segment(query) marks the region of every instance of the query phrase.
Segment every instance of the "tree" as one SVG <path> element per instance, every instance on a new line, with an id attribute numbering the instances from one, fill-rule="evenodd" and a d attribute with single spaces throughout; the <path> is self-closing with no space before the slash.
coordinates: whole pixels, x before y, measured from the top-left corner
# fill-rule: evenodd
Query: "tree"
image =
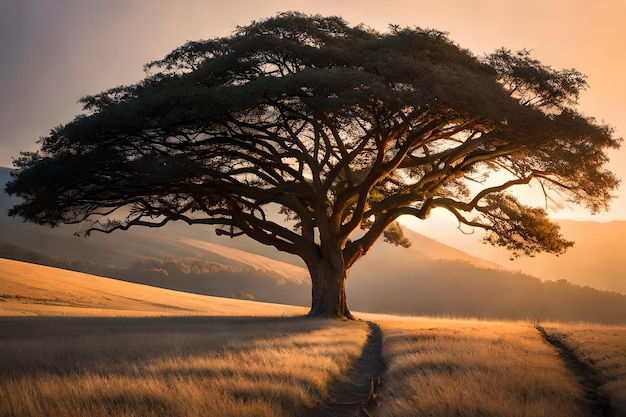
<path id="1" fill-rule="evenodd" d="M 481 60 L 452 42 L 440 31 L 394 27 L 382 34 L 363 26 L 352 27 L 340 18 L 286 13 L 237 29 L 231 37 L 187 43 L 147 66 L 144 80 L 83 98 L 84 112 L 70 122 L 54 129 L 41 142 L 40 152 L 22 154 L 15 162 L 18 172 L 6 190 L 23 198 L 9 213 L 43 225 L 89 222 L 89 231 L 111 232 L 137 226 L 160 227 L 171 221 L 217 226 L 218 234 L 233 237 L 242 235 L 300 257 L 308 267 L 312 282 L 312 315 L 350 317 L 344 289 L 350 267 L 368 251 L 379 237 L 398 245 L 410 245 L 395 221 L 404 214 L 425 220 L 434 208 L 449 210 L 463 224 L 487 230 L 486 241 L 528 255 L 541 251 L 558 254 L 571 246 L 541 208 L 525 206 L 506 190 L 518 184 L 539 183 L 547 197 L 555 192 L 568 201 L 588 207 L 593 213 L 606 208 L 619 181 L 605 167 L 607 151 L 620 145 L 610 128 L 580 114 L 573 108 L 581 91 L 586 87 L 585 76 L 574 70 L 555 70 L 532 58 L 528 51 L 512 52 L 503 48 Z M 285 222 L 267 213 L 278 210 Z"/>

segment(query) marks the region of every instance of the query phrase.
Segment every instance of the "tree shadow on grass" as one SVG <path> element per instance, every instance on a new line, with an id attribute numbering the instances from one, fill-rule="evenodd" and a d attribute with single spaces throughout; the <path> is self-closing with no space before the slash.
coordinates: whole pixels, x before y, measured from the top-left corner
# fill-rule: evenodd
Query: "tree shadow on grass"
<path id="1" fill-rule="evenodd" d="M 32 385 L 33 398 L 23 401 L 34 401 L 38 407 L 50 411 L 48 403 L 65 404 L 76 405 L 88 415 L 103 413 L 122 415 L 125 410 L 139 410 L 140 414 L 164 416 L 175 415 L 301 415 L 327 396 L 329 383 L 348 368 L 347 360 L 358 355 L 363 339 L 364 328 L 359 323 L 301 317 L 221 317 L 108 318 L 8 318 L 0 319 L 0 380 L 20 391 L 28 384 Z"/>
<path id="2" fill-rule="evenodd" d="M 33 372 L 58 374 L 79 373 L 87 367 L 90 372 L 99 368 L 103 371 L 113 362 L 153 362 L 172 355 L 187 355 L 228 350 L 232 353 L 257 340 L 270 337 L 274 338 L 294 333 L 315 331 L 329 326 L 331 322 L 298 316 L 294 317 L 195 317 L 130 318 L 72 317 L 16 317 L 0 318 L 0 375 L 14 375 Z"/>

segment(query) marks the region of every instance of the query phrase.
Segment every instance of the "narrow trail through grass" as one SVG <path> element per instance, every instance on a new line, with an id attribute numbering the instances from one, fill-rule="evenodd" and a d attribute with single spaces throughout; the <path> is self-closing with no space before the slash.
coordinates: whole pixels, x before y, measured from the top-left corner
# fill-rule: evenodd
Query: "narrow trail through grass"
<path id="1" fill-rule="evenodd" d="M 567 367 L 571 371 L 578 377 L 584 393 L 584 397 L 581 400 L 582 405 L 587 408 L 589 417 L 614 417 L 615 415 L 611 409 L 610 400 L 601 392 L 600 387 L 602 384 L 601 378 L 597 371 L 585 362 L 580 359 L 570 347 L 557 335 L 548 333 L 539 323 L 535 323 L 535 327 L 545 342 L 553 346 Z"/>
<path id="2" fill-rule="evenodd" d="M 382 356 L 382 350 L 383 336 L 381 328 L 375 323 L 367 322 L 369 329 L 369 334 L 361 355 L 358 359 L 354 367 L 343 380 L 331 385 L 329 397 L 326 402 L 320 404 L 308 413 L 308 417 L 345 417 L 368 416 L 369 410 L 376 406 L 375 399 L 370 396 L 374 377 L 377 384 L 385 370 L 385 366 Z"/>

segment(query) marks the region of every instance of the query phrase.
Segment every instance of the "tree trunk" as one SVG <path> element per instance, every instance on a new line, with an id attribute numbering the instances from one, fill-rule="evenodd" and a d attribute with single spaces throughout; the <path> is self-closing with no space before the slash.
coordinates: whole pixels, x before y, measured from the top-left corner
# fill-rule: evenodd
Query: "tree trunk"
<path id="1" fill-rule="evenodd" d="M 336 318 L 346 318 L 353 319 L 347 305 L 345 290 L 345 284 L 347 276 L 347 271 L 344 267 L 342 262 L 332 262 L 332 259 L 327 258 L 318 258 L 316 262 L 307 266 L 309 270 L 312 282 L 312 302 L 309 316 Z"/>

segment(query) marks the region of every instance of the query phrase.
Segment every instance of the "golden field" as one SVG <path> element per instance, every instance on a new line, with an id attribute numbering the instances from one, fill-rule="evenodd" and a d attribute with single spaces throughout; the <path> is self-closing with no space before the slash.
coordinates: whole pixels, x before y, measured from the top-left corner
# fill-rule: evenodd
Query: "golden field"
<path id="1" fill-rule="evenodd" d="M 600 394 L 609 400 L 612 407 L 616 411 L 615 415 L 622 416 L 626 415 L 626 327 L 610 326 L 602 326 L 590 324 L 577 324 L 549 323 L 544 326 L 548 332 L 560 340 L 587 366 L 593 370 L 599 383 Z"/>
<path id="2" fill-rule="evenodd" d="M 203 296 L 130 283 L 71 271 L 8 260 L 0 257 L 0 316 L 37 316 L 41 315 L 62 316 L 133 316 L 137 317 L 175 315 L 252 316 L 300 315 L 306 313 L 307 309 L 298 307 Z"/>
<path id="3" fill-rule="evenodd" d="M 469 417 L 492 416 L 539 416 L 566 417 L 586 415 L 577 403 L 580 392 L 575 378 L 557 358 L 551 346 L 541 342 L 535 329 L 527 323 L 415 318 L 389 321 L 381 323 L 385 334 L 383 354 L 388 366 L 385 385 L 381 402 L 389 405 L 380 411 L 380 416 L 465 416 Z"/>
<path id="4" fill-rule="evenodd" d="M 212 297 L 176 292 L 45 267 L 0 259 L 0 416 L 308 416 L 331 398 L 355 366 L 368 340 L 368 325 L 364 322 L 304 318 L 305 308 Z M 381 353 L 386 368 L 377 391 L 377 400 L 365 409 L 371 416 L 586 416 L 594 412 L 595 404 L 585 396 L 580 371 L 572 368 L 553 346 L 545 341 L 531 323 L 357 314 L 360 318 L 378 323 L 383 332 Z M 609 399 L 613 416 L 626 415 L 626 327 L 578 324 L 548 323 L 542 327 L 594 370 L 602 395 Z M 358 406 L 354 415 L 366 415 Z M 374 375 L 357 375 L 369 379 Z"/>

